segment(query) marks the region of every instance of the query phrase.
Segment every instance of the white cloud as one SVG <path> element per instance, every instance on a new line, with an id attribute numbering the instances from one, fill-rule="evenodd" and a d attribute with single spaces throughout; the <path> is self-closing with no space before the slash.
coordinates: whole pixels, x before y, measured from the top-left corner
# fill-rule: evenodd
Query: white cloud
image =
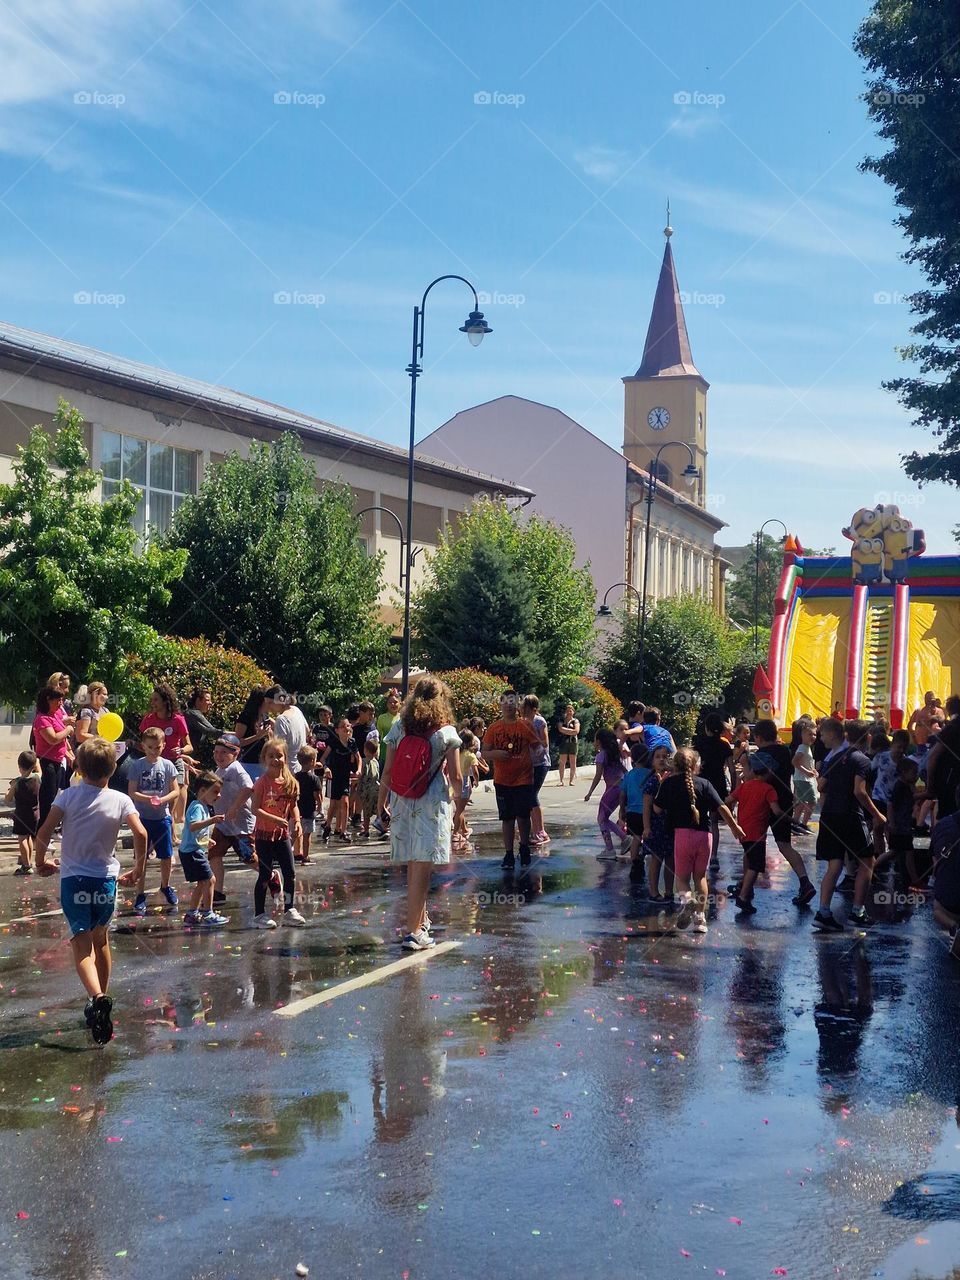
<path id="1" fill-rule="evenodd" d="M 693 138 L 709 132 L 715 132 L 720 123 L 719 117 L 716 109 L 689 106 L 680 108 L 679 113 L 668 122 L 667 128 L 672 135 L 688 138 Z"/>
<path id="2" fill-rule="evenodd" d="M 574 152 L 574 161 L 587 176 L 606 182 L 612 182 L 622 175 L 632 163 L 632 158 L 629 152 L 599 145 L 592 145 Z"/>

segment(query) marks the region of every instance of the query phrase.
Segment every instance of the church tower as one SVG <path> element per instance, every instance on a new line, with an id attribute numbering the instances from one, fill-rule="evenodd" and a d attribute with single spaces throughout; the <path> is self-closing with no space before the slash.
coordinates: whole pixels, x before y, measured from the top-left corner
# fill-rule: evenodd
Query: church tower
<path id="1" fill-rule="evenodd" d="M 703 509 L 706 501 L 706 468 L 707 394 L 709 386 L 693 362 L 670 241 L 674 230 L 668 224 L 664 230 L 666 244 L 641 363 L 635 375 L 624 377 L 625 403 L 623 451 L 628 461 L 649 472 L 658 450 L 666 441 L 682 441 L 690 446 L 701 477 L 689 496 Z M 665 449 L 659 465 L 658 478 L 672 487 L 686 492 L 679 477 L 690 460 L 684 449 Z"/>

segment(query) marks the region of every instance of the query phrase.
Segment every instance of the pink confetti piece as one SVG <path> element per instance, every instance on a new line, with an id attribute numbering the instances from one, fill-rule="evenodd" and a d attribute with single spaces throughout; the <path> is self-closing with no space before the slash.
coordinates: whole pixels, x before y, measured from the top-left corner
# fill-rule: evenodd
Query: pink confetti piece
<path id="1" fill-rule="evenodd" d="M 106 1140 L 109 1143 L 119 1143 L 123 1141 L 122 1136 L 108 1136 Z"/>
<path id="2" fill-rule="evenodd" d="M 732 1216 L 727 1220 L 731 1223 L 738 1226 L 742 1225 L 742 1220 L 738 1217 L 734 1217 Z"/>
<path id="3" fill-rule="evenodd" d="M 777 1267 L 773 1269 L 772 1274 L 780 1276 L 786 1276 L 788 1273 L 787 1269 L 782 1267 Z"/>
<path id="4" fill-rule="evenodd" d="M 680 1251 L 681 1255 L 686 1258 L 690 1258 L 692 1255 L 690 1252 L 683 1248 L 681 1248 Z"/>
<path id="5" fill-rule="evenodd" d="M 623 1205 L 623 1201 L 620 1199 L 614 1199 L 612 1203 L 616 1207 L 620 1207 Z"/>
<path id="6" fill-rule="evenodd" d="M 25 1220 L 29 1219 L 30 1215 L 28 1212 L 20 1210 L 22 1211 L 17 1211 L 16 1216 L 17 1220 Z"/>

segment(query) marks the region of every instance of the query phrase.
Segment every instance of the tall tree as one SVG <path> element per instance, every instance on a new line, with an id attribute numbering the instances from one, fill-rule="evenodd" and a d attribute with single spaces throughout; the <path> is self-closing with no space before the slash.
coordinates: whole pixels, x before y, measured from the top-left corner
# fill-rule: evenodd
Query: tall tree
<path id="1" fill-rule="evenodd" d="M 35 426 L 13 465 L 14 481 L 0 488 L 0 702 L 24 709 L 53 669 L 68 671 L 76 682 L 98 678 L 110 685 L 122 681 L 126 655 L 145 652 L 158 637 L 150 623 L 160 617 L 171 597 L 170 586 L 182 575 L 187 557 L 185 551 L 165 549 L 152 542 L 140 547 L 132 522 L 138 494 L 126 481 L 112 498 L 101 503 L 94 496 L 99 477 L 91 470 L 80 412 L 61 400 L 54 418 L 55 435 Z"/>
<path id="2" fill-rule="evenodd" d="M 529 673 L 528 686 L 537 674 L 536 691 L 545 697 L 560 693 L 571 681 L 584 674 L 590 662 L 594 640 L 595 592 L 589 570 L 576 566 L 576 546 L 570 531 L 537 515 L 526 517 L 510 511 L 503 502 L 481 499 L 460 519 L 456 532 L 448 528 L 430 561 L 425 580 L 415 599 L 413 619 L 418 655 L 436 669 L 475 664 L 500 675 L 495 658 L 519 650 Z M 476 613 L 480 643 L 487 615 L 505 620 L 506 585 L 512 578 L 516 601 L 508 631 L 490 632 L 484 647 L 467 662 L 458 644 L 457 626 L 471 609 Z M 479 567 L 487 574 L 487 591 L 482 603 L 475 595 Z M 497 549 L 497 559 L 478 557 L 479 547 Z M 503 599 L 495 602 L 491 595 L 496 582 Z"/>
<path id="3" fill-rule="evenodd" d="M 167 612 L 167 630 L 182 637 L 204 636 L 243 650 L 282 681 L 291 692 L 341 701 L 374 690 L 389 653 L 389 630 L 378 618 L 382 573 L 380 558 L 369 557 L 360 543 L 351 490 L 344 484 L 327 485 L 318 491 L 314 467 L 303 455 L 298 436 L 286 432 L 277 442 L 252 445 L 247 459 L 234 453 L 209 470 L 197 495 L 184 501 L 175 516 L 164 545 L 190 550 L 190 557 L 182 584 Z"/>
<path id="4" fill-rule="evenodd" d="M 758 604 L 758 624 L 761 630 L 761 643 L 763 643 L 763 629 L 771 627 L 775 599 L 783 564 L 783 542 L 764 533 L 761 537 L 759 559 L 757 553 L 757 538 L 755 533 L 751 539 L 750 553 L 739 567 L 728 576 L 726 591 L 726 612 L 730 620 L 744 627 L 754 628 L 755 598 Z M 805 549 L 804 554 L 811 556 L 829 556 L 835 554 L 832 548 L 821 550 Z M 759 592 L 757 592 L 759 566 Z"/>
<path id="5" fill-rule="evenodd" d="M 865 98 L 880 136 L 890 144 L 883 154 L 864 159 L 861 168 L 877 174 L 894 189 L 896 203 L 903 211 L 895 221 L 910 242 L 904 259 L 919 266 L 929 284 L 909 297 L 911 311 L 918 318 L 911 331 L 918 340 L 901 350 L 902 357 L 915 365 L 918 372 L 883 383 L 912 414 L 914 425 L 931 431 L 939 442 L 930 452 L 915 451 L 902 458 L 906 473 L 919 484 L 934 480 L 960 485 L 960 179 L 960 6 L 947 0 L 877 0 L 857 33 L 855 47 L 872 75 Z"/>

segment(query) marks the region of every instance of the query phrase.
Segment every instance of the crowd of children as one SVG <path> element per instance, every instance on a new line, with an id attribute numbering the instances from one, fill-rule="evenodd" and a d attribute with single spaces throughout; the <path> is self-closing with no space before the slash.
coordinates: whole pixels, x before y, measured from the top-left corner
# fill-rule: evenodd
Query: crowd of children
<path id="1" fill-rule="evenodd" d="M 390 834 L 390 789 L 379 780 L 385 739 L 399 718 L 400 699 L 392 694 L 378 719 L 372 702 L 359 703 L 338 716 L 326 705 L 297 745 L 268 718 L 251 722 L 252 734 L 219 733 L 213 748 L 214 770 L 199 768 L 171 691 L 159 685 L 136 742 L 117 746 L 96 736 L 96 717 L 69 752 L 75 772 L 42 813 L 41 797 L 47 776 L 35 750 L 22 751 L 5 799 L 11 805 L 19 856 L 15 875 L 61 873 L 61 904 L 69 926 L 78 974 L 88 995 L 86 1019 L 95 1040 L 105 1044 L 111 1033 L 109 926 L 119 883 L 135 888 L 134 914 L 146 914 L 148 857 L 158 860 L 159 892 L 171 908 L 179 902 L 170 877 L 175 846 L 190 895 L 183 925 L 200 930 L 225 926 L 224 858 L 231 849 L 254 871 L 254 926 L 265 929 L 306 924 L 294 903 L 296 863 L 309 864 L 313 838 L 345 844 Z M 630 702 L 625 719 L 595 734 L 595 773 L 584 800 L 602 788 L 597 817 L 602 843 L 599 859 L 630 858 L 630 884 L 657 909 L 674 914 L 676 927 L 706 933 L 711 895 L 708 872 L 718 870 L 719 826 L 727 825 L 743 851 L 728 892 L 740 919 L 757 914 L 756 890 L 766 883 L 768 832 L 799 881 L 793 903 L 802 908 L 819 898 L 812 925 L 819 933 L 841 932 L 846 928 L 831 909 L 835 890 L 853 899 L 847 917 L 856 928 L 869 928 L 874 877 L 892 872 L 895 887 L 922 894 L 934 873 L 934 914 L 960 956 L 960 855 L 960 795 L 952 805 L 922 785 L 941 728 L 933 715 L 918 733 L 857 720 L 799 718 L 787 743 L 772 720 L 736 725 L 717 712 L 707 713 L 691 746 L 678 749 L 655 707 Z M 538 797 L 549 767 L 549 736 L 537 697 L 506 693 L 498 717 L 489 727 L 476 716 L 459 724 L 459 776 L 453 801 L 452 848 L 464 848 L 471 834 L 466 815 L 473 791 L 492 770 L 504 841 L 503 871 L 514 872 L 514 838 L 519 834 L 521 872 L 531 867 L 531 847 L 549 842 Z M 113 849 L 123 822 L 133 831 L 135 864 L 123 877 Z M 815 859 L 824 865 L 817 889 L 794 842 L 816 836 Z M 563 757 L 582 728 L 568 706 L 557 729 Z M 945 725 L 958 719 L 960 699 L 947 699 Z M 62 839 L 59 865 L 47 855 L 56 830 Z"/>

